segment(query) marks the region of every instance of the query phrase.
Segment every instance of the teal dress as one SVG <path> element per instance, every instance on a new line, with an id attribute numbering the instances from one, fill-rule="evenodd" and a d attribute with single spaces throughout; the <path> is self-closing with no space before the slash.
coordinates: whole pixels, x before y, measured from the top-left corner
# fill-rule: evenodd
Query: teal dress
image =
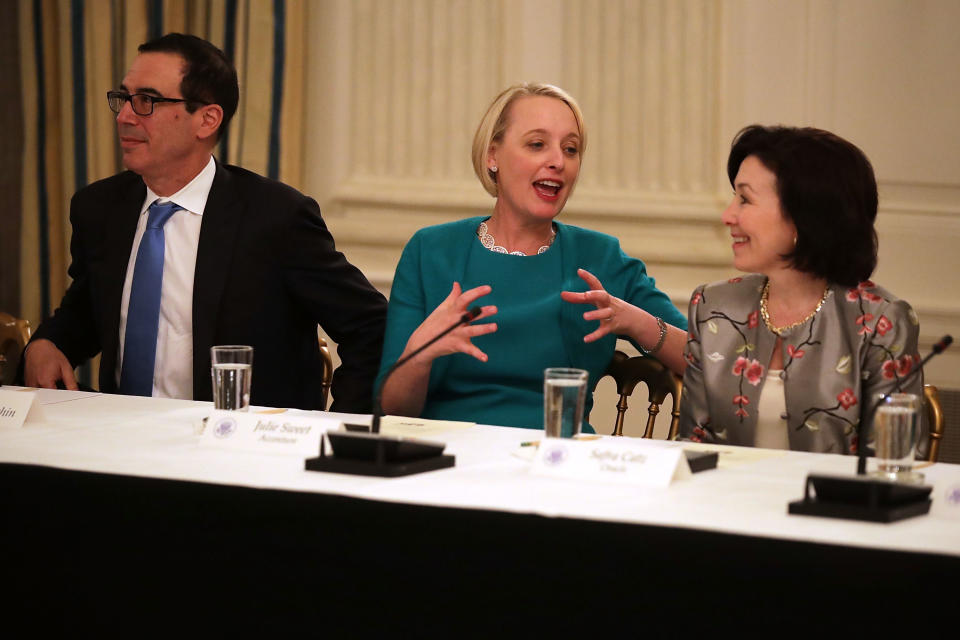
<path id="1" fill-rule="evenodd" d="M 592 391 L 612 358 L 617 340 L 612 335 L 587 345 L 582 338 L 597 328 L 597 321 L 585 321 L 581 315 L 594 307 L 567 303 L 561 300 L 560 291 L 587 291 L 586 283 L 576 274 L 581 267 L 596 275 L 609 293 L 631 302 L 670 324 L 686 330 L 686 318 L 655 285 L 641 261 L 626 256 L 615 237 L 555 222 L 557 235 L 551 248 L 538 256 L 516 256 L 489 251 L 481 245 L 475 233 L 483 217 L 476 217 L 419 230 L 405 247 L 393 282 L 381 370 L 376 383 L 400 356 L 410 335 L 447 296 L 455 280 L 465 290 L 488 283 L 493 292 L 477 301 L 477 305 L 496 305 L 499 313 L 480 322 L 497 322 L 498 331 L 472 339 L 474 344 L 489 356 L 486 364 L 464 353 L 441 357 L 433 362 L 422 417 L 537 429 L 543 429 L 543 369 L 550 367 L 576 367 L 589 371 L 587 413 L 592 409 Z"/>

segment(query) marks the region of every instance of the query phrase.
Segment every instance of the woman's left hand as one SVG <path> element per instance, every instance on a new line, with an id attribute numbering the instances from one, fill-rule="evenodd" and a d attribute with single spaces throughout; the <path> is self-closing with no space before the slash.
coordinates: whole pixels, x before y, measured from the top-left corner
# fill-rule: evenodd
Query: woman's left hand
<path id="1" fill-rule="evenodd" d="M 656 319 L 649 313 L 629 303 L 606 292 L 598 278 L 584 269 L 578 269 L 578 275 L 587 283 L 591 290 L 581 293 L 565 291 L 561 292 L 562 299 L 567 302 L 579 304 L 594 304 L 596 309 L 583 313 L 584 320 L 600 320 L 600 328 L 585 336 L 584 341 L 588 343 L 595 341 L 609 334 L 639 337 L 643 327 L 650 325 L 657 327 Z"/>

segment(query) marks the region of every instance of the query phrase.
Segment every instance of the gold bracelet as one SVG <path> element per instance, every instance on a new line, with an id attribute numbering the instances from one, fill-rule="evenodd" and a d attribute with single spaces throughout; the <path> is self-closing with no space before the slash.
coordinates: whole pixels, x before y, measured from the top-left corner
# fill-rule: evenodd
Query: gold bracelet
<path id="1" fill-rule="evenodd" d="M 660 330 L 659 338 L 655 346 L 651 349 L 643 348 L 644 352 L 648 355 L 652 355 L 659 351 L 663 345 L 665 341 L 667 333 L 667 327 L 665 322 L 659 317 L 655 317 Z"/>

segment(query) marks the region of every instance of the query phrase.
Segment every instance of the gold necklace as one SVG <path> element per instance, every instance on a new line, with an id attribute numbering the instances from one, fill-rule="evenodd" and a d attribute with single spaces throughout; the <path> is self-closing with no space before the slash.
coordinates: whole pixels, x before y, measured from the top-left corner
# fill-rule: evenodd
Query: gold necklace
<path id="1" fill-rule="evenodd" d="M 765 284 L 762 292 L 760 304 L 760 312 L 763 320 L 768 329 L 773 333 L 779 336 L 784 332 L 804 324 L 817 314 L 823 306 L 829 292 L 829 286 L 826 286 L 822 295 L 818 303 L 811 313 L 802 319 L 798 321 L 785 326 L 779 327 L 774 326 L 770 318 L 768 310 L 769 284 L 769 279 Z"/>

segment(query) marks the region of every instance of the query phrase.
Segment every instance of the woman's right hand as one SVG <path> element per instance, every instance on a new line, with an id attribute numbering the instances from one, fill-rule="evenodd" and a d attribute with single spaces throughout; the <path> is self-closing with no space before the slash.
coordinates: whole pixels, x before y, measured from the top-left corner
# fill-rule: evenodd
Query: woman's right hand
<path id="1" fill-rule="evenodd" d="M 448 297 L 423 321 L 410 337 L 401 358 L 411 353 L 459 320 L 476 300 L 492 292 L 490 285 L 484 285 L 462 292 L 459 283 L 455 282 Z M 411 360 L 410 364 L 416 363 L 422 366 L 428 366 L 435 358 L 455 353 L 464 353 L 472 356 L 483 362 L 487 362 L 488 356 L 470 341 L 474 337 L 495 332 L 497 328 L 496 323 L 465 324 L 452 331 Z M 491 316 L 497 313 L 497 306 L 490 305 L 481 307 L 481 313 L 475 320 Z"/>

